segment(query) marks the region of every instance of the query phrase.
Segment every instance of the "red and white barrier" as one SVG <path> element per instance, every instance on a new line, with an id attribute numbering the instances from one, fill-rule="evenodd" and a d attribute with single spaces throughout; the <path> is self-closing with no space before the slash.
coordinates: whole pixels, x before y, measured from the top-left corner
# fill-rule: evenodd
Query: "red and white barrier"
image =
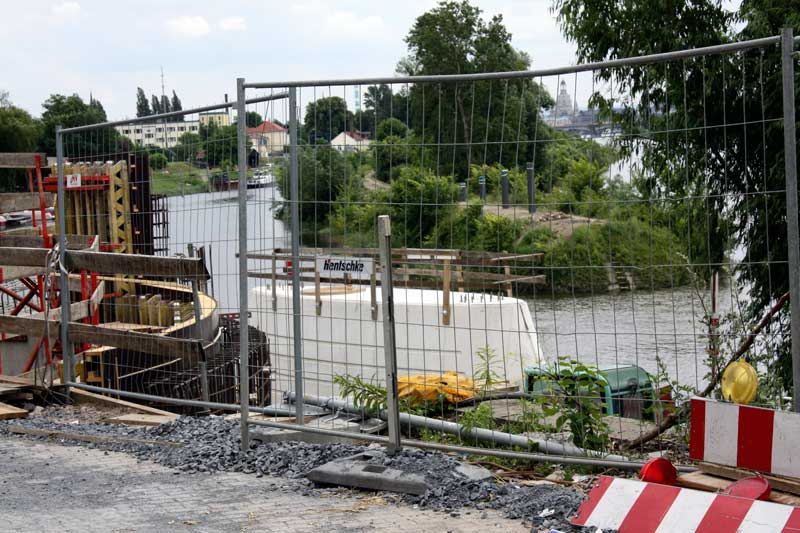
<path id="1" fill-rule="evenodd" d="M 605 476 L 601 476 L 585 502 L 581 506 L 576 517 L 570 522 L 578 526 L 589 526 L 605 529 L 616 529 L 621 533 L 671 533 L 675 532 L 722 533 L 781 533 L 800 532 L 800 509 L 785 505 L 638 481 Z"/>
<path id="2" fill-rule="evenodd" d="M 800 454 L 797 449 L 800 432 L 800 414 L 696 398 L 691 403 L 690 457 L 697 460 L 756 470 L 773 474 L 800 478 Z"/>

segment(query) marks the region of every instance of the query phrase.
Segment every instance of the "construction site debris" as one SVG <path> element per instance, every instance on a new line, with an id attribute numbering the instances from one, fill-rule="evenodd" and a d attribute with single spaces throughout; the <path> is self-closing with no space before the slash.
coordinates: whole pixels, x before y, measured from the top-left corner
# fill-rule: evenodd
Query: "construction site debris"
<path id="1" fill-rule="evenodd" d="M 18 408 L 4 403 L 0 403 L 0 420 L 6 420 L 13 419 L 24 418 L 28 416 L 28 410 Z"/>
<path id="2" fill-rule="evenodd" d="M 240 429 L 238 421 L 215 416 L 203 417 L 181 417 L 173 422 L 154 427 L 138 427 L 93 423 L 69 424 L 39 416 L 16 421 L 13 426 L 39 431 L 25 433 L 26 438 L 42 438 L 60 432 L 59 443 L 83 445 L 130 454 L 142 460 L 150 460 L 189 473 L 224 471 L 243 472 L 261 477 L 267 475 L 288 477 L 299 482 L 286 486 L 306 491 L 311 490 L 311 482 L 305 480 L 306 473 L 332 460 L 381 449 L 376 445 L 369 447 L 340 444 L 312 444 L 299 442 L 257 443 L 245 454 L 240 453 Z M 525 486 L 489 479 L 473 479 L 456 472 L 461 462 L 453 457 L 439 453 L 406 449 L 396 455 L 372 459 L 371 464 L 400 469 L 423 477 L 430 488 L 422 495 L 394 495 L 407 503 L 458 515 L 464 509 L 496 509 L 509 517 L 532 522 L 537 530 L 549 528 L 565 531 L 579 531 L 567 522 L 583 500 L 583 493 L 556 485 Z M 76 435 L 111 437 L 87 442 L 75 439 Z M 12 424 L 0 421 L 0 435 L 9 435 Z M 171 442 L 182 446 L 162 446 L 153 442 Z M 555 511 L 545 516 L 538 516 L 548 509 Z"/>

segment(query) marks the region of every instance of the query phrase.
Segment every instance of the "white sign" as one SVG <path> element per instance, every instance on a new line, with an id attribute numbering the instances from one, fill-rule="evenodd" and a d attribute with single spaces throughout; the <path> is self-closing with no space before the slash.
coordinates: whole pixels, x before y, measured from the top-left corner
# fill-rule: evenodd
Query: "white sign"
<path id="1" fill-rule="evenodd" d="M 321 277 L 335 278 L 343 278 L 347 275 L 352 278 L 367 279 L 373 274 L 373 258 L 333 256 L 320 256 L 316 258 L 316 269 L 320 274 Z"/>
<path id="2" fill-rule="evenodd" d="M 66 188 L 77 188 L 81 187 L 81 174 L 68 174 L 65 176 L 66 180 Z"/>

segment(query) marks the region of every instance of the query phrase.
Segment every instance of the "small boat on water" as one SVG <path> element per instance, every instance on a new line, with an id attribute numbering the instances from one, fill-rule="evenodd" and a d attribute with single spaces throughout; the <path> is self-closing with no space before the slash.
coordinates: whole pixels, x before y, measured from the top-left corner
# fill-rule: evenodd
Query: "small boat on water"
<path id="1" fill-rule="evenodd" d="M 440 289 L 413 285 L 407 274 L 414 269 L 394 268 L 406 278 L 395 280 L 393 291 L 398 375 L 437 375 L 453 371 L 472 377 L 487 367 L 491 369 L 497 388 L 522 391 L 525 369 L 543 364 L 536 330 L 527 303 L 497 290 L 464 292 L 452 291 L 439 280 Z M 319 396 L 336 396 L 339 392 L 333 377 L 346 375 L 381 384 L 385 382 L 385 364 L 383 312 L 383 292 L 374 275 L 360 280 L 334 279 L 322 281 L 317 265 L 313 277 L 307 276 L 309 256 L 301 267 L 303 274 L 301 284 L 302 370 L 304 393 Z M 278 401 L 286 391 L 294 391 L 295 375 L 293 324 L 293 291 L 289 266 L 262 273 L 254 272 L 249 276 L 260 279 L 258 285 L 250 291 L 249 302 L 254 326 L 265 333 L 270 345 L 271 358 L 272 398 Z M 418 271 L 430 274 L 430 265 Z M 264 254 L 256 254 L 258 259 L 268 259 Z M 324 264 L 318 256 L 315 265 Z M 287 257 L 279 252 L 273 257 Z M 524 277 L 509 275 L 511 279 Z"/>
<path id="2" fill-rule="evenodd" d="M 275 183 L 274 176 L 270 173 L 266 171 L 262 170 L 258 170 L 253 176 L 247 179 L 247 189 L 254 189 L 272 187 L 276 184 Z"/>

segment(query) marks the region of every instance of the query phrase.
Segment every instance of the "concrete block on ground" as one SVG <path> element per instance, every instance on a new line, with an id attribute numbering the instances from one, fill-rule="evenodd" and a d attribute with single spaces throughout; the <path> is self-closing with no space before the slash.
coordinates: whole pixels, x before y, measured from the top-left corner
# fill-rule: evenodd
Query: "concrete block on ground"
<path id="1" fill-rule="evenodd" d="M 381 464 L 384 456 L 382 452 L 370 451 L 353 456 L 332 461 L 310 471 L 306 477 L 316 483 L 346 486 L 381 491 L 388 491 L 419 495 L 425 494 L 429 487 L 422 475 L 407 472 Z"/>

